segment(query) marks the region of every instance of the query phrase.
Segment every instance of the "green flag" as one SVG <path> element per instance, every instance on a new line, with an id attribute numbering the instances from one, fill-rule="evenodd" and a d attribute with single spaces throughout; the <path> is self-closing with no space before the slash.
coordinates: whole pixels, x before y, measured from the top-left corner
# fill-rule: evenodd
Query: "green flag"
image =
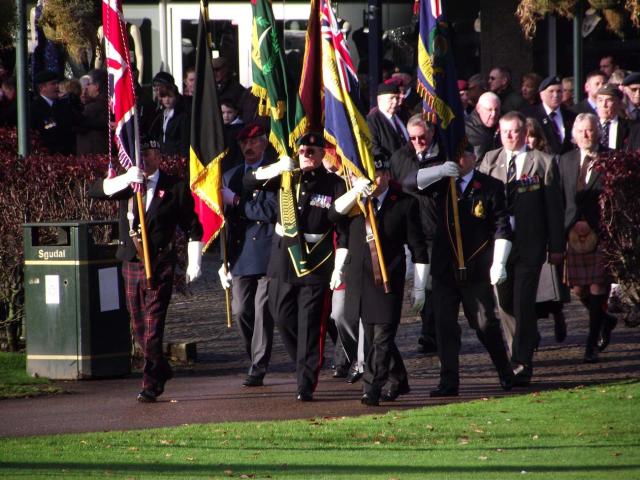
<path id="1" fill-rule="evenodd" d="M 281 42 L 281 36 L 278 32 L 270 0 L 251 0 L 253 13 L 251 54 L 252 60 L 252 75 L 253 79 L 252 92 L 259 100 L 258 114 L 270 117 L 270 141 L 280 155 L 292 155 L 295 142 L 305 131 L 307 126 L 304 110 L 288 70 L 284 53 L 284 47 Z"/>

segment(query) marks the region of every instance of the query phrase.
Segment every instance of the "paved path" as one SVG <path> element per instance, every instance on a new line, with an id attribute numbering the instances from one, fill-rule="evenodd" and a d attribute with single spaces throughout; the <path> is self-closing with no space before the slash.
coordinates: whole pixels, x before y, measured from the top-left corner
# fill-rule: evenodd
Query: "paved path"
<path id="1" fill-rule="evenodd" d="M 331 377 L 331 370 L 322 371 L 314 402 L 302 403 L 295 400 L 295 386 L 292 364 L 286 356 L 277 334 L 271 368 L 263 387 L 249 389 L 240 386 L 247 367 L 237 329 L 227 330 L 224 317 L 223 298 L 214 276 L 210 274 L 193 288 L 190 296 L 175 294 L 171 307 L 166 336 L 167 341 L 197 341 L 199 362 L 190 367 L 178 367 L 176 378 L 168 383 L 165 394 L 157 404 L 139 404 L 134 400 L 140 384 L 139 374 L 129 378 L 56 383 L 68 393 L 48 397 L 0 401 L 0 436 L 17 436 L 146 428 L 211 422 L 345 416 L 385 412 L 389 410 L 411 408 L 448 402 L 429 398 L 428 393 L 438 383 L 438 363 L 435 357 L 418 354 L 415 348 L 420 326 L 416 319 L 405 316 L 399 331 L 398 343 L 406 361 L 412 392 L 393 403 L 383 403 L 379 408 L 360 405 L 361 384 L 351 385 Z M 554 344 L 552 320 L 539 321 L 543 340 L 536 355 L 534 381 L 530 387 L 515 389 L 506 395 L 499 387 L 497 377 L 490 365 L 488 355 L 480 349 L 476 338 L 463 321 L 463 350 L 461 356 L 461 396 L 453 401 L 463 401 L 492 396 L 511 395 L 586 384 L 640 378 L 640 328 L 626 328 L 620 321 L 609 347 L 598 364 L 583 364 L 582 359 L 587 320 L 583 307 L 574 301 L 566 307 L 569 335 L 563 345 Z M 216 272 L 215 259 L 207 259 L 205 266 L 209 272 Z M 331 346 L 326 357 L 331 356 Z"/>

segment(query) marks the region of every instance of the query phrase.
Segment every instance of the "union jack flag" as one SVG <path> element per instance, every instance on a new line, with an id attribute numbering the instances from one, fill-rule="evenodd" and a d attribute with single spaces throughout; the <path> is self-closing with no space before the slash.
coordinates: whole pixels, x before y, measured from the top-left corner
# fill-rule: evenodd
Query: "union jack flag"
<path id="1" fill-rule="evenodd" d="M 109 98 L 110 110 L 114 117 L 115 129 L 115 140 L 118 150 L 118 158 L 122 166 L 127 170 L 133 165 L 143 168 L 138 146 L 137 137 L 136 101 L 131 67 L 125 20 L 122 11 L 122 0 L 103 0 L 102 6 L 103 26 L 107 69 L 109 80 Z M 133 187 L 134 191 L 142 190 L 142 185 L 136 183 Z"/>
<path id="2" fill-rule="evenodd" d="M 322 70 L 325 124 L 325 137 L 335 145 L 337 153 L 346 167 L 357 175 L 373 178 L 375 169 L 371 152 L 371 134 L 360 107 L 358 78 L 349 51 L 346 39 L 338 24 L 329 0 L 321 0 L 320 9 Z"/>

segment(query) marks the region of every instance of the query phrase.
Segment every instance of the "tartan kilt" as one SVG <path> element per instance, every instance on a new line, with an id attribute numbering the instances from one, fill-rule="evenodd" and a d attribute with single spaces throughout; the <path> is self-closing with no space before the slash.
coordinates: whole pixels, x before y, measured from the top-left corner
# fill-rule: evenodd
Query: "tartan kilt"
<path id="1" fill-rule="evenodd" d="M 610 284 L 612 280 L 609 273 L 606 268 L 604 250 L 599 242 L 595 251 L 588 253 L 578 253 L 572 250 L 571 246 L 567 245 L 566 267 L 566 283 L 571 286 L 584 286 L 594 284 Z"/>

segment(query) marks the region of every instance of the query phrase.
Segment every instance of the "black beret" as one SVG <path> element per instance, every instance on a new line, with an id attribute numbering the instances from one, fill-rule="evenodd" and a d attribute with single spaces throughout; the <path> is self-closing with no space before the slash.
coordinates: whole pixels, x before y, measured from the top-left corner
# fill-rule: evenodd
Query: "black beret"
<path id="1" fill-rule="evenodd" d="M 610 84 L 606 84 L 597 90 L 596 95 L 604 95 L 613 96 L 619 99 L 622 99 L 623 97 L 622 93 L 618 87 L 614 85 Z"/>
<path id="2" fill-rule="evenodd" d="M 171 87 L 175 85 L 175 81 L 173 76 L 169 72 L 159 71 L 153 78 L 152 83 L 155 87 L 155 85 L 162 85 L 166 86 Z"/>
<path id="3" fill-rule="evenodd" d="M 374 164 L 375 170 L 386 170 L 390 169 L 390 163 L 386 155 L 382 154 L 383 153 L 379 153 L 374 155 Z"/>
<path id="4" fill-rule="evenodd" d="M 59 80 L 59 79 L 58 75 L 54 72 L 50 70 L 44 70 L 37 73 L 34 78 L 34 83 L 37 85 L 55 80 Z"/>
<path id="5" fill-rule="evenodd" d="M 265 132 L 262 126 L 253 122 L 248 124 L 237 134 L 236 138 L 238 141 L 242 141 L 248 139 L 254 138 L 265 135 Z"/>
<path id="6" fill-rule="evenodd" d="M 561 79 L 557 76 L 549 76 L 545 78 L 544 78 L 540 84 L 538 90 L 538 92 L 542 92 L 552 85 L 561 85 L 562 83 Z"/>
<path id="7" fill-rule="evenodd" d="M 159 142 L 156 140 L 150 137 L 142 136 L 140 139 L 140 151 L 144 151 L 152 149 L 159 149 L 160 147 Z"/>
<path id="8" fill-rule="evenodd" d="M 387 83 L 383 82 L 378 85 L 377 91 L 377 95 L 394 94 L 398 94 L 399 92 L 399 88 L 397 84 L 398 83 L 392 82 Z"/>
<path id="9" fill-rule="evenodd" d="M 308 132 L 298 139 L 296 143 L 298 147 L 303 145 L 307 146 L 311 146 L 325 148 L 325 143 L 324 138 L 322 134 L 317 132 Z"/>
<path id="10" fill-rule="evenodd" d="M 635 84 L 640 84 L 640 72 L 632 72 L 625 77 L 622 83 L 622 85 L 627 86 Z"/>
<path id="11" fill-rule="evenodd" d="M 220 57 L 213 58 L 212 61 L 212 68 L 215 69 L 220 69 L 227 66 L 228 64 L 226 57 L 218 56 Z"/>

